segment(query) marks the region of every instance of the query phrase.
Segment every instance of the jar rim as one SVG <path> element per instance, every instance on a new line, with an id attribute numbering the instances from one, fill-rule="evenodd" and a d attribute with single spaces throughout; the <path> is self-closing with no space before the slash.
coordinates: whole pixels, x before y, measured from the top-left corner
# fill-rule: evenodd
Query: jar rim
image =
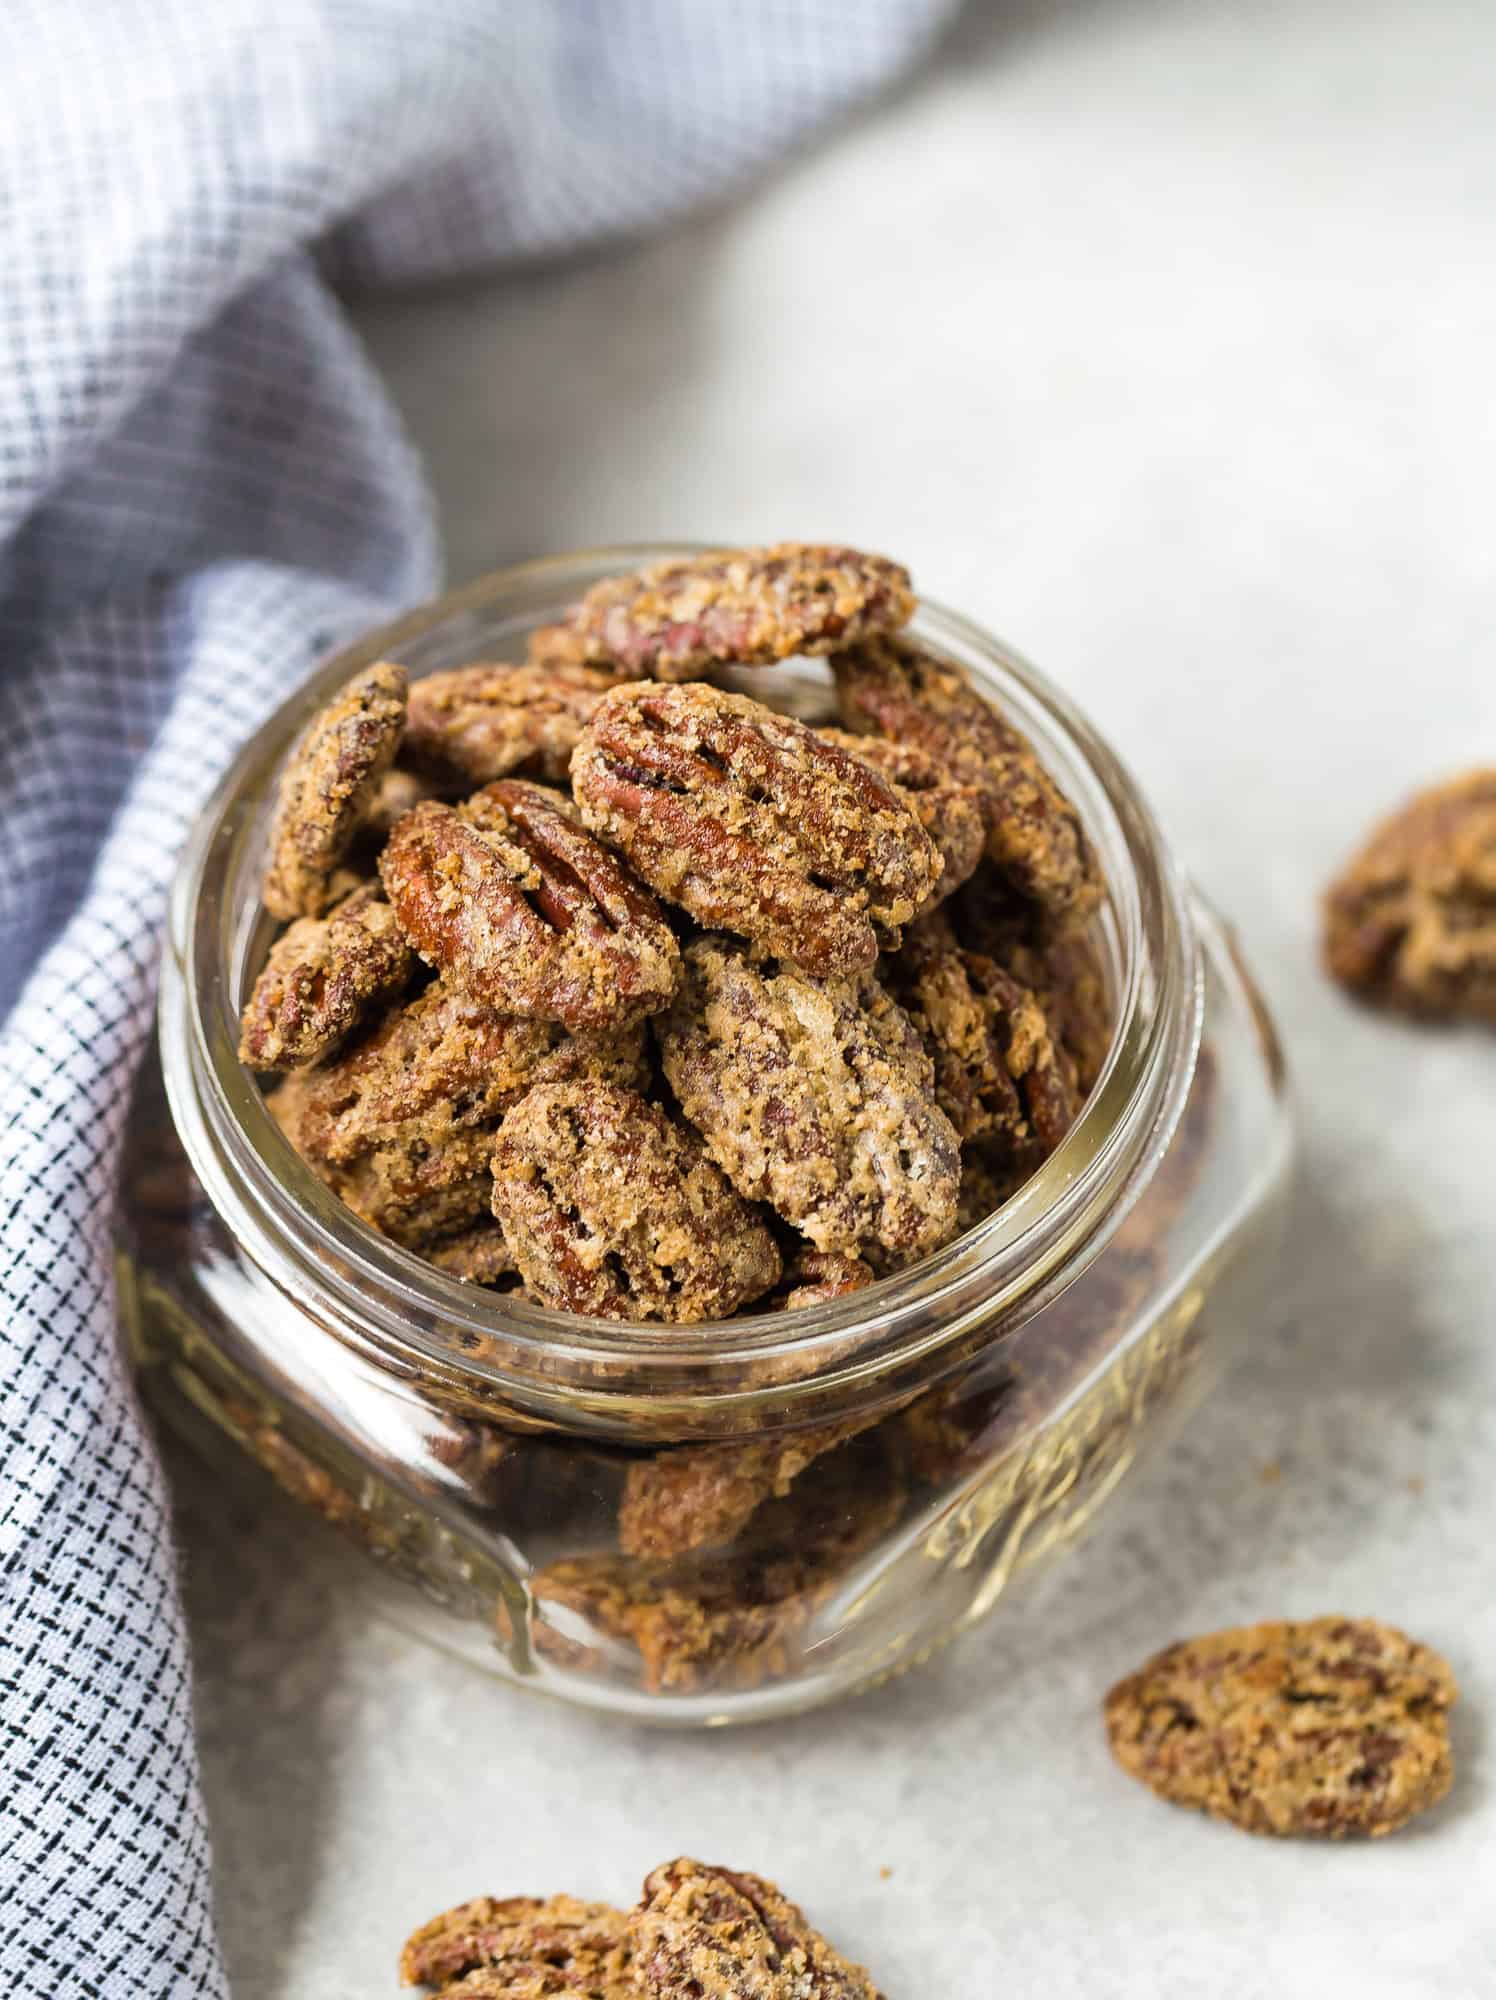
<path id="1" fill-rule="evenodd" d="M 672 1327 L 575 1315 L 464 1283 L 379 1235 L 327 1189 L 294 1153 L 237 1053 L 240 1003 L 267 924 L 253 892 L 277 767 L 308 716 L 351 674 L 385 656 L 429 672 L 501 628 L 506 640 L 551 619 L 598 577 L 697 552 L 704 544 L 670 543 L 589 549 L 497 570 L 373 630 L 333 655 L 269 717 L 233 760 L 198 819 L 175 878 L 161 998 L 162 1067 L 177 1129 L 205 1191 L 255 1264 L 324 1322 L 380 1349 L 388 1363 L 548 1417 L 558 1409 L 604 1421 L 621 1409 L 696 1410 L 855 1392 L 889 1374 L 1014 1327 L 1070 1282 L 1101 1249 L 1154 1169 L 1180 1115 L 1197 1056 L 1203 1000 L 1199 947 L 1182 882 L 1149 808 L 1125 767 L 1068 697 L 1013 649 L 961 615 L 922 599 L 909 634 L 965 667 L 1028 737 L 1076 807 L 1108 877 L 1107 919 L 1118 981 L 1113 1039 L 1100 1075 L 1062 1143 L 1011 1199 L 948 1246 L 858 1292 L 798 1309 Z"/>

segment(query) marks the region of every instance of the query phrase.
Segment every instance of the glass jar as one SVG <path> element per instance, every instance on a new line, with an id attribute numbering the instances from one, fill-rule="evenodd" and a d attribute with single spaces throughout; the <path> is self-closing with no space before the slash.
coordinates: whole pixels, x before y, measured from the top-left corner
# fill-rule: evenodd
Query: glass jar
<path id="1" fill-rule="evenodd" d="M 381 1565 L 395 1616 L 516 1683 L 639 1718 L 711 1724 L 793 1711 L 895 1674 L 1007 1598 L 1016 1579 L 1065 1548 L 1206 1385 L 1248 1326 L 1265 1276 L 1292 1148 L 1283 1070 L 1270 1022 L 1227 931 L 1181 880 L 1131 779 L 1077 711 L 1028 664 L 966 621 L 924 604 L 913 633 L 963 666 L 1027 734 L 1080 811 L 1110 884 L 1094 937 L 1113 999 L 1115 1035 L 1102 1071 L 1062 1144 L 1016 1196 L 945 1249 L 865 1290 L 802 1309 L 665 1329 L 569 1316 L 454 1279 L 369 1230 L 291 1152 L 236 1053 L 237 1015 L 272 931 L 256 893 L 276 769 L 305 718 L 351 673 L 384 656 L 419 674 L 506 656 L 599 577 L 681 551 L 626 547 L 498 572 L 371 635 L 330 662 L 246 744 L 203 814 L 176 878 L 160 1001 L 159 1061 L 141 1077 L 130 1127 L 118 1220 L 121 1313 L 149 1402 L 211 1454 L 230 1441 Z M 812 662 L 744 683 L 801 715 L 829 714 L 828 676 Z"/>

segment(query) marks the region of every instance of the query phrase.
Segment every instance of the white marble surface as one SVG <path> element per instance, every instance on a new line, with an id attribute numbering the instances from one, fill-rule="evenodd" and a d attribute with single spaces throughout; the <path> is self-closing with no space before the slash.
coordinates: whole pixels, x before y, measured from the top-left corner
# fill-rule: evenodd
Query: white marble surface
<path id="1" fill-rule="evenodd" d="M 360 311 L 433 468 L 455 573 L 609 537 L 832 535 L 898 552 L 927 589 L 1004 631 L 1078 694 L 1140 773 L 1197 876 L 1237 919 L 1285 1029 L 1303 1098 L 1306 1168 L 1282 1283 L 1249 1362 L 1074 1565 L 1041 1618 L 989 1626 L 920 1677 L 797 1725 L 696 1739 L 633 1732 L 523 1699 L 373 1622 L 345 1563 L 284 1509 L 227 1511 L 185 1464 L 188 1583 L 223 1922 L 241 2000 L 366 2000 L 389 1991 L 404 1929 L 463 1894 L 540 1888 L 624 1898 L 657 1858 L 693 1850 L 774 1873 L 902 2000 L 1008 1995 L 1459 2000 L 1496 1991 L 1496 1803 L 1488 1745 L 1496 1703 L 1496 1278 L 1491 1237 L 1496 1049 L 1487 1037 L 1414 1033 L 1352 1012 L 1314 970 L 1312 892 L 1368 817 L 1421 777 L 1496 752 L 1496 576 L 1492 556 L 1496 16 L 1486 0 L 1030 5 L 974 18 L 924 77 L 744 203 L 661 242 L 577 267 Z M 1098 1738 L 1097 1699 L 1116 1673 L 1181 1629 L 1333 1607 L 1396 1619 L 1450 1653 L 1463 1683 L 1457 1792 L 1403 1838 L 1320 1851 L 1255 1841 L 1154 1804 L 1113 1769 Z"/>

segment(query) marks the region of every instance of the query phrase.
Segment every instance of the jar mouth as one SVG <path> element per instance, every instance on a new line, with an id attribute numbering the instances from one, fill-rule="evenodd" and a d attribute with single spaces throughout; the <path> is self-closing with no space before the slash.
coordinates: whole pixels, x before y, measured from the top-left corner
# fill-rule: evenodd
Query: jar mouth
<path id="1" fill-rule="evenodd" d="M 1199 955 L 1182 885 L 1149 810 L 1125 768 L 1072 703 L 1024 658 L 961 616 L 922 599 L 909 635 L 962 666 L 1023 732 L 1078 811 L 1109 883 L 1096 941 L 1107 963 L 1116 1013 L 1112 1043 L 1101 1072 L 1069 1132 L 1031 1179 L 995 1213 L 923 1261 L 853 1294 L 801 1308 L 677 1326 L 577 1316 L 463 1283 L 374 1232 L 313 1175 L 283 1136 L 237 1052 L 240 1010 L 271 930 L 257 898 L 269 804 L 282 758 L 307 718 L 351 673 L 388 656 L 418 675 L 479 659 L 504 657 L 601 577 L 699 551 L 703 544 L 612 546 L 501 569 L 373 631 L 331 658 L 275 712 L 232 762 L 196 825 L 174 883 L 162 992 L 163 1069 L 178 1131 L 205 1190 L 253 1261 L 318 1317 L 353 1324 L 398 1363 L 538 1411 L 594 1401 L 599 1412 L 637 1398 L 738 1404 L 770 1393 L 782 1403 L 838 1383 L 853 1385 L 1019 1323 L 1078 1275 L 1115 1229 L 1169 1141 L 1195 1067 L 1203 1002 Z M 814 699 L 814 661 L 802 673 L 770 668 L 740 682 L 765 698 L 791 689 Z"/>

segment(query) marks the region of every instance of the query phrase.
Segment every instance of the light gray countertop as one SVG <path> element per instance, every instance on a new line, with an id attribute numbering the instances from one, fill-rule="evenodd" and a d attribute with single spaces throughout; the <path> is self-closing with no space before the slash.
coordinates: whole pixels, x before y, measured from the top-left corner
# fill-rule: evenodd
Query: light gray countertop
<path id="1" fill-rule="evenodd" d="M 1004 633 L 1079 697 L 1139 775 L 1195 876 L 1236 922 L 1285 1033 L 1302 1101 L 1304 1166 L 1281 1280 L 1248 1359 L 1167 1457 L 1152 1464 L 1033 1614 L 996 1619 L 920 1674 L 847 1706 L 784 1726 L 697 1737 L 643 1733 L 520 1697 L 376 1621 L 346 1556 L 284 1505 L 226 1501 L 183 1459 L 185 1561 L 222 1915 L 239 2000 L 365 2000 L 394 1991 L 393 1956 L 407 1928 L 466 1894 L 559 1890 L 630 1900 L 647 1865 L 684 1850 L 772 1873 L 900 2000 L 999 1995 L 1461 2000 L 1496 1990 L 1496 1805 L 1487 1743 L 1496 1706 L 1496 1246 L 1496 1047 L 1487 1036 L 1417 1032 L 1356 1013 L 1316 972 L 1314 892 L 1368 820 L 1422 779 L 1496 754 L 1496 568 L 1492 554 L 1496 18 L 1486 3 L 1028 4 L 970 22 L 926 75 L 743 202 L 660 241 L 569 268 L 359 309 L 360 323 L 430 459 L 454 573 L 608 538 L 833 536 L 899 554 L 925 589 Z M 1340 1608 L 1396 1621 L 1449 1653 L 1462 1683 L 1459 1786 L 1444 1808 L 1393 1841 L 1325 1850 L 1257 1841 L 1156 1804 L 1115 1771 L 1098 1736 L 1098 1699 L 1115 1675 L 1182 1630 Z"/>

